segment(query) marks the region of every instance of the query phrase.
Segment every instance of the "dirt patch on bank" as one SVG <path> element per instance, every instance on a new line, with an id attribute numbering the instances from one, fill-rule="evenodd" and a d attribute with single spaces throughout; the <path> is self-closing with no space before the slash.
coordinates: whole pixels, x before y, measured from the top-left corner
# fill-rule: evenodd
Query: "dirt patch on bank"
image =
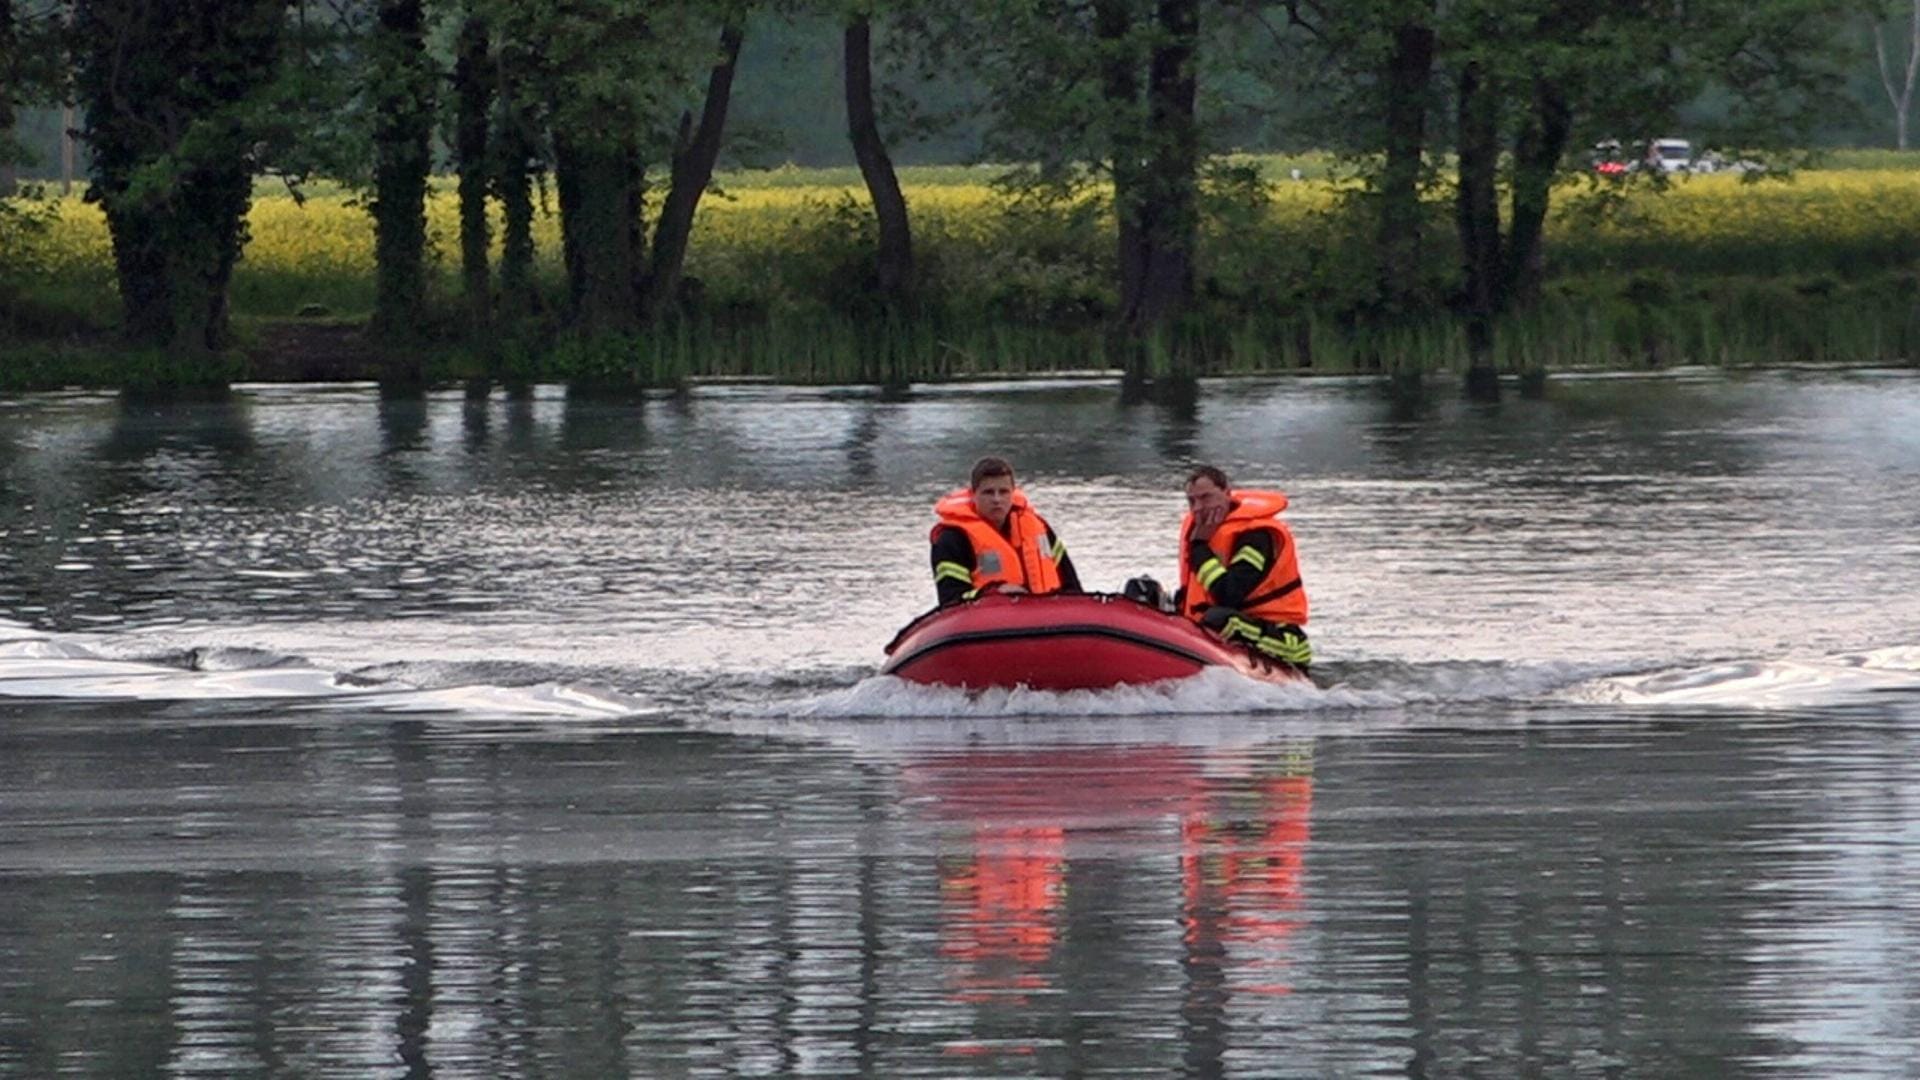
<path id="1" fill-rule="evenodd" d="M 244 350 L 247 380 L 286 382 L 379 380 L 389 359 L 368 336 L 365 322 L 322 320 L 285 320 L 259 323 L 253 328 L 252 341 Z"/>

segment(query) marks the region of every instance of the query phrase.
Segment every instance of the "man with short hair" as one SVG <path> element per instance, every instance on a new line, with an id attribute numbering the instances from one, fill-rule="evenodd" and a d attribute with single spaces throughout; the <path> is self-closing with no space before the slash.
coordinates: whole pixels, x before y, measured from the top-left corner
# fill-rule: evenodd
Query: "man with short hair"
<path id="1" fill-rule="evenodd" d="M 1275 491 L 1233 491 L 1225 473 L 1215 466 L 1202 465 L 1191 471 L 1185 488 L 1189 511 L 1182 520 L 1180 543 L 1181 586 L 1175 601 L 1181 614 L 1269 659 L 1306 671 L 1312 659 L 1304 628 L 1308 618 L 1308 604 L 1290 528 L 1276 516 L 1288 506 L 1287 496 Z"/>
<path id="2" fill-rule="evenodd" d="M 1004 458 L 983 456 L 971 469 L 969 488 L 949 493 L 934 506 L 940 521 L 930 532 L 931 558 L 939 605 L 944 606 L 994 591 L 1013 594 L 1082 591 L 1079 579 L 1062 543 L 1017 486 L 1012 467 Z"/>

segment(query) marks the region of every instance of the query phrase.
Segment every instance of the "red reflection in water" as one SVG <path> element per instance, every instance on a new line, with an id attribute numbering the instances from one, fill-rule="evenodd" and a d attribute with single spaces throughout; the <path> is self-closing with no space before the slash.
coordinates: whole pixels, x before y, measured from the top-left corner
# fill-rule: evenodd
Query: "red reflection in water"
<path id="1" fill-rule="evenodd" d="M 1190 960 L 1231 960 L 1236 975 L 1254 975 L 1258 981 L 1239 982 L 1234 988 L 1243 992 L 1286 994 L 1287 939 L 1300 927 L 1303 902 L 1302 872 L 1310 831 L 1312 779 L 1304 774 L 1266 777 L 1256 783 L 1259 800 L 1254 808 L 1208 807 L 1182 820 L 1182 868 L 1185 932 Z"/>
<path id="2" fill-rule="evenodd" d="M 972 752 L 916 763 L 903 776 L 912 793 L 929 797 L 939 816 L 971 824 L 970 855 L 941 859 L 941 955 L 954 962 L 951 999 L 960 1002 L 1023 1004 L 1031 993 L 1052 987 L 1052 956 L 1062 934 L 1061 913 L 1071 867 L 1067 846 L 1077 832 L 1176 826 L 1181 881 L 1179 903 L 1188 963 L 1212 969 L 1238 993 L 1287 994 L 1288 940 L 1303 922 L 1302 872 L 1310 831 L 1312 780 L 1300 764 L 1284 775 L 1208 776 L 1206 762 L 1189 750 L 1170 746 Z M 1018 1052 L 1018 1047 L 970 1048 L 953 1053 Z"/>
<path id="3" fill-rule="evenodd" d="M 964 962 L 967 972 L 958 979 L 961 1000 L 989 1000 L 1009 992 L 1044 988 L 1045 980 L 1036 969 L 1048 960 L 1058 937 L 1057 910 L 1064 893 L 1066 830 L 1057 827 L 1019 828 L 982 828 L 974 835 L 975 855 L 950 871 L 942 868 L 942 955 Z"/>

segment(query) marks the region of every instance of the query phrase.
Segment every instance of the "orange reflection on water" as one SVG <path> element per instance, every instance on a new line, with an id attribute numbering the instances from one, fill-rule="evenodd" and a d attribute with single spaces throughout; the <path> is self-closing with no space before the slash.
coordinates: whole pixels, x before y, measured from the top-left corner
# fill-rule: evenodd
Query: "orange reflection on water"
<path id="1" fill-rule="evenodd" d="M 1185 936 L 1191 960 L 1209 960 L 1230 965 L 1237 976 L 1253 975 L 1255 979 L 1235 985 L 1240 992 L 1290 994 L 1284 970 L 1288 965 L 1288 940 L 1302 923 L 1304 858 L 1310 837 L 1312 778 L 1304 774 L 1265 777 L 1254 784 L 1259 804 L 1242 810 L 1206 807 L 1183 820 L 1181 829 Z"/>
<path id="2" fill-rule="evenodd" d="M 965 965 L 956 977 L 956 1000 L 981 1001 L 1011 997 L 1024 1001 L 1023 992 L 1045 988 L 1047 981 L 1040 968 L 1048 959 L 1058 938 L 1057 910 L 1065 889 L 1065 829 L 1055 826 L 1034 827 L 981 827 L 974 835 L 974 855 L 962 862 L 942 863 L 942 954 Z"/>
<path id="3" fill-rule="evenodd" d="M 953 962 L 951 1001 L 1020 1004 L 1054 986 L 1053 954 L 1064 932 L 1062 908 L 1071 870 L 1067 844 L 1076 836 L 1096 834 L 1109 844 L 1122 834 L 1145 846 L 1145 869 L 1157 854 L 1178 855 L 1179 894 L 1166 897 L 1181 919 L 1186 962 L 1211 971 L 1236 993 L 1288 994 L 1289 939 L 1304 922 L 1303 872 L 1313 803 L 1310 759 L 1295 758 L 1284 773 L 1263 775 L 1240 758 L 1203 757 L 1173 745 L 966 751 L 914 763 L 903 774 L 908 787 L 929 800 L 940 816 L 970 825 L 966 854 L 940 858 L 940 955 Z"/>

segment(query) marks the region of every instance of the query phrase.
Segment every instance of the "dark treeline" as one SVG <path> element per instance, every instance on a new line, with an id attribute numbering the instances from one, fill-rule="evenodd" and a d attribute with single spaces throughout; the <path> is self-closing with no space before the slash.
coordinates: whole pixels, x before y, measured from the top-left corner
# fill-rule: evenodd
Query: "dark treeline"
<path id="1" fill-rule="evenodd" d="M 1452 319 L 1466 330 L 1473 391 L 1492 393 L 1495 328 L 1538 296 L 1554 184 L 1600 139 L 1686 130 L 1732 156 L 1759 159 L 1855 114 L 1864 29 L 1892 8 L 1855 0 L 1239 0 L 972 0 L 826 0 L 768 5 L 732 0 L 637 5 L 616 0 L 0 0 L 0 132 L 22 105 L 77 101 L 94 198 L 108 217 L 127 341 L 180 356 L 217 356 L 230 342 L 226 297 L 256 176 L 340 179 L 364 190 L 375 227 L 378 283 L 368 334 L 390 350 L 389 379 L 420 379 L 421 343 L 528 341 L 601 359 L 585 367 L 612 379 L 650 379 L 636 356 L 648 334 L 710 313 L 685 269 L 695 213 L 720 163 L 780 155 L 782 116 L 831 114 L 871 196 L 870 269 L 843 302 L 872 339 L 871 378 L 894 378 L 905 327 L 953 318 L 919 278 L 912 211 L 894 170 L 903 145 L 1025 164 L 1003 178 L 1010 189 L 1053 205 L 1095 206 L 1112 234 L 1112 303 L 1098 313 L 1109 358 L 1135 382 L 1203 372 L 1221 309 L 1209 305 L 1200 224 L 1210 201 L 1259 201 L 1263 180 L 1222 164 L 1220 150 L 1310 145 L 1340 152 L 1364 184 L 1347 210 L 1372 248 L 1370 281 L 1335 314 L 1358 333 Z M 459 178 L 461 297 L 436 304 L 428 284 L 425 194 L 436 165 Z M 564 289 L 542 290 L 533 265 L 532 221 L 549 194 L 559 210 Z M 733 100 L 759 74 L 781 85 L 736 126 Z M 1436 246 L 1459 264 L 1441 278 L 1421 271 Z M 504 230 L 494 264 L 491 206 Z"/>

